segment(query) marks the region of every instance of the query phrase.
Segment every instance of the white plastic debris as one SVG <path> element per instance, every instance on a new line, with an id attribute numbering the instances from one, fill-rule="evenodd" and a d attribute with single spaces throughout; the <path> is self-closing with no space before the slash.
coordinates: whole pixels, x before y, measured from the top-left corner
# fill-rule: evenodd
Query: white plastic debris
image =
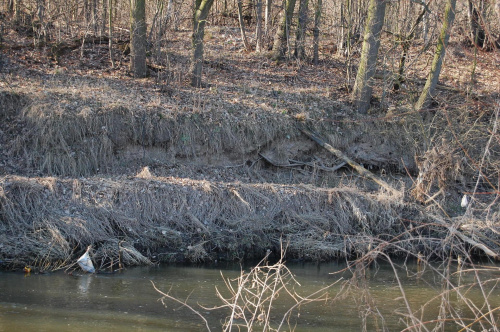
<path id="1" fill-rule="evenodd" d="M 92 261 L 89 255 L 89 252 L 91 248 L 90 245 L 87 250 L 77 261 L 78 265 L 86 272 L 91 273 L 95 273 L 95 269 L 93 265 Z"/>
<path id="2" fill-rule="evenodd" d="M 468 196 L 465 194 L 464 194 L 461 201 L 461 207 L 465 208 L 465 206 L 466 208 L 469 202 L 468 199 Z"/>

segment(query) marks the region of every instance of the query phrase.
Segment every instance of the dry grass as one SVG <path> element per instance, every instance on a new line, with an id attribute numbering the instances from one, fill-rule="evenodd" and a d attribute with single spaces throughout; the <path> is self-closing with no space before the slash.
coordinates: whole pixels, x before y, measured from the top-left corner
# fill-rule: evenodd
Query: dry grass
<path id="1" fill-rule="evenodd" d="M 146 254 L 149 259 L 166 260 L 173 256 L 176 261 L 180 252 L 185 252 L 185 259 L 195 260 L 215 258 L 225 252 L 229 258 L 252 257 L 278 245 L 280 237 L 285 236 L 291 256 L 309 259 L 329 259 L 346 255 L 351 251 L 342 246 L 346 235 L 381 233 L 394 233 L 403 204 L 384 201 L 349 188 L 321 189 L 303 185 L 249 185 L 238 183 L 218 183 L 175 178 L 152 177 L 148 179 L 96 178 L 65 180 L 53 178 L 31 178 L 9 176 L 2 178 L 0 185 L 2 189 L 1 201 L 4 235 L 18 240 L 3 243 L 2 258 L 27 263 L 42 253 L 54 260 L 65 260 L 75 248 L 83 248 L 91 244 L 103 247 L 99 257 L 116 258 L 122 240 Z M 142 262 L 142 258 L 126 259 L 124 250 L 122 260 L 128 263 Z M 353 240 L 351 246 L 356 247 L 364 245 Z"/>
<path id="2" fill-rule="evenodd" d="M 370 115 L 361 117 L 349 106 L 346 58 L 324 53 L 317 67 L 302 61 L 271 62 L 265 54 L 240 54 L 237 29 L 223 26 L 208 26 L 204 79 L 211 84 L 206 90 L 189 88 L 186 70 L 190 53 L 188 30 L 176 31 L 159 52 L 162 60 L 151 77 L 132 81 L 127 75 L 127 61 L 109 71 L 101 44 L 84 45 L 76 66 L 74 51 L 63 55 L 55 65 L 46 47 L 32 48 L 30 39 L 12 30 L 5 35 L 5 47 L 14 52 L 0 82 L 0 176 L 0 200 L 2 260 L 30 262 L 61 261 L 94 243 L 96 258 L 107 264 L 122 260 L 132 264 L 156 260 L 210 260 L 222 253 L 231 260 L 260 254 L 276 246 L 282 235 L 289 242 L 289 255 L 302 259 L 320 260 L 368 253 L 377 243 L 397 236 L 406 238 L 403 247 L 413 253 L 422 251 L 444 257 L 448 254 L 449 226 L 457 224 L 465 235 L 475 239 L 479 231 L 479 241 L 497 251 L 499 224 L 499 197 L 498 78 L 497 53 L 474 53 L 453 39 L 433 108 L 421 113 L 413 112 L 411 104 L 420 91 L 429 53 L 417 42 L 409 57 L 406 86 L 396 93 L 390 90 L 392 76 L 390 70 L 397 63 L 399 51 L 390 39 L 382 41 L 381 68 Z M 328 142 L 403 191 L 404 200 L 385 196 L 371 183 L 344 169 L 338 172 L 324 171 L 340 163 L 301 134 L 295 126 L 297 122 L 324 137 Z M 465 192 L 473 198 L 466 211 L 458 203 Z M 274 158 L 275 166 L 262 159 L 259 154 Z M 475 76 L 471 77 L 473 60 L 477 60 Z M 424 205 L 414 205 L 415 195 Z"/>

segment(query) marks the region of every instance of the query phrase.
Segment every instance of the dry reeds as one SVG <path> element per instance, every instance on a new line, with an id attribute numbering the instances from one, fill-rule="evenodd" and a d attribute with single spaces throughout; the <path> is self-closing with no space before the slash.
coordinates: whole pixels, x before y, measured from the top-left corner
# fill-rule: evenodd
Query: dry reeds
<path id="1" fill-rule="evenodd" d="M 328 259 L 345 255 L 344 238 L 360 233 L 389 233 L 394 231 L 402 205 L 396 202 L 379 201 L 374 197 L 362 194 L 350 188 L 319 189 L 303 185 L 252 185 L 237 183 L 220 183 L 173 178 L 102 178 L 77 179 L 31 178 L 8 176 L 0 179 L 0 209 L 3 233 L 11 238 L 20 238 L 19 242 L 6 242 L 2 251 L 3 256 L 27 261 L 45 251 L 54 259 L 63 260 L 72 254 L 73 248 L 84 248 L 92 243 L 98 253 L 100 245 L 106 249 L 101 257 L 115 257 L 120 249 L 116 244 L 124 240 L 143 253 L 149 252 L 151 257 L 165 255 L 170 252 L 186 252 L 185 258 L 195 261 L 215 258 L 222 253 L 228 253 L 230 258 L 252 257 L 253 253 L 277 246 L 281 236 L 287 237 L 290 255 L 308 259 Z M 134 264 L 145 262 L 140 255 L 127 259 L 128 248 L 122 245 L 123 262 Z M 353 241 L 352 246 L 364 246 L 364 244 Z"/>

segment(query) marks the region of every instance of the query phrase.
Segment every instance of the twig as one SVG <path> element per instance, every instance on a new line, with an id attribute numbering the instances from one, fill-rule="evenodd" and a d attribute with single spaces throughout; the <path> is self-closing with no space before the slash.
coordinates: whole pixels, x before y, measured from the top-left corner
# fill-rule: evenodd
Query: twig
<path id="1" fill-rule="evenodd" d="M 190 310 L 202 319 L 205 323 L 205 325 L 208 331 L 211 331 L 210 326 L 209 328 L 208 322 L 201 314 L 200 312 L 196 310 L 185 302 L 181 301 L 170 295 L 159 290 L 156 286 L 152 280 L 151 282 L 155 290 L 166 298 L 167 298 L 184 306 Z"/>

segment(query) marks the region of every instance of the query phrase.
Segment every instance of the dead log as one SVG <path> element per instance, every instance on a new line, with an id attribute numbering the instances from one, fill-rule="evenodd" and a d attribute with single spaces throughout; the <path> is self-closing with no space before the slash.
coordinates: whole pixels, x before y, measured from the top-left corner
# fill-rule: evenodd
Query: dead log
<path id="1" fill-rule="evenodd" d="M 338 158 L 343 160 L 353 168 L 361 175 L 366 177 L 370 179 L 388 191 L 394 194 L 400 194 L 400 191 L 390 186 L 390 185 L 367 170 L 359 164 L 347 156 L 341 151 L 335 148 L 329 144 L 325 142 L 307 129 L 299 128 L 300 131 L 321 146 L 333 154 Z"/>

